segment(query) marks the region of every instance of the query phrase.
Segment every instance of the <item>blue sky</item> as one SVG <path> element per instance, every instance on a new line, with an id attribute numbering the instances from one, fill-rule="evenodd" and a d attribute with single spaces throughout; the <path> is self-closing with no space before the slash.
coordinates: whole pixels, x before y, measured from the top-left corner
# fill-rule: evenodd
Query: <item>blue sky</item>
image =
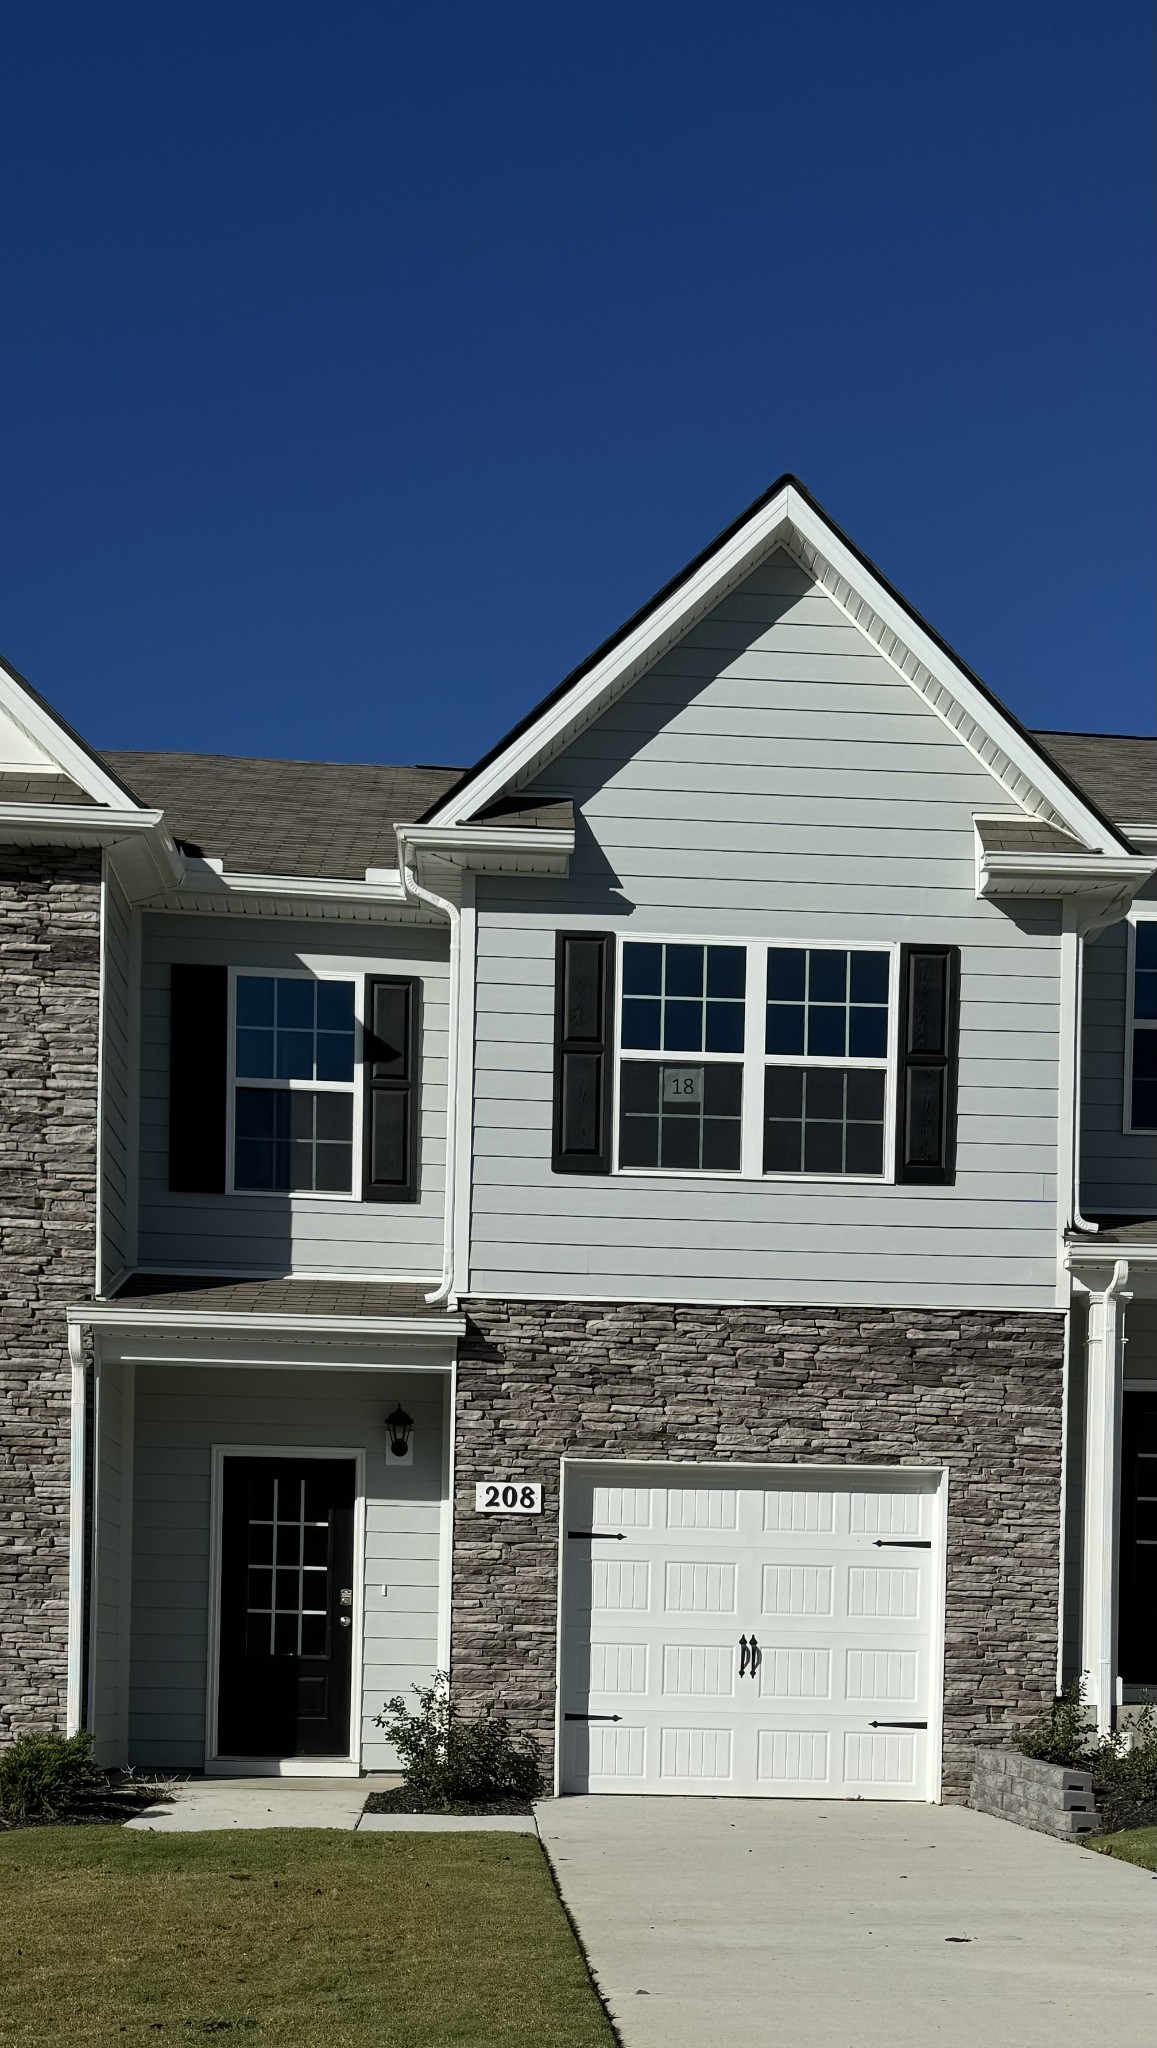
<path id="1" fill-rule="evenodd" d="M 1153 728 L 1152 29 L 1149 0 L 1121 0 L 1098 12 L 1069 5 L 634 4 L 439 6 L 251 0 L 81 4 L 0 4 L 6 161 L 0 230 L 0 648 L 94 743 L 335 759 L 470 761 L 778 474 L 791 470 L 1026 723 L 1150 732 Z"/>

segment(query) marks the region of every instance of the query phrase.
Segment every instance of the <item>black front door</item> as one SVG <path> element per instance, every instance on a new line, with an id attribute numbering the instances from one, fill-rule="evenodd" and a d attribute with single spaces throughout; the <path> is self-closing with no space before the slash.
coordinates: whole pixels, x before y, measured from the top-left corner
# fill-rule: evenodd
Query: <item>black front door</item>
<path id="1" fill-rule="evenodd" d="M 228 1457 L 224 1464 L 217 1750 L 221 1756 L 349 1756 L 353 1618 L 353 1540 L 355 1468 L 351 1460 Z"/>
<path id="2" fill-rule="evenodd" d="M 1123 1401 L 1119 1583 L 1119 1670 L 1124 1683 L 1151 1685 L 1157 1677 L 1157 1418 L 1157 1391 L 1125 1391 Z"/>

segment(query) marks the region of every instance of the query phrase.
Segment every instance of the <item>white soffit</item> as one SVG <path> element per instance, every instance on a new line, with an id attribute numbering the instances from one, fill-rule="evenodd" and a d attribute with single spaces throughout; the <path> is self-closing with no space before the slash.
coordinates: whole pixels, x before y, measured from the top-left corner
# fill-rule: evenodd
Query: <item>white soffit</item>
<path id="1" fill-rule="evenodd" d="M 141 808 L 137 802 L 103 766 L 84 744 L 18 674 L 0 660 L 0 772 L 28 775 L 63 775 L 79 786 L 95 803 L 121 810 Z"/>
<path id="2" fill-rule="evenodd" d="M 1019 809 L 1073 833 L 1087 850 L 1115 854 L 1124 851 L 1121 837 L 1099 818 L 1000 709 L 857 556 L 799 489 L 788 482 L 601 658 L 426 821 L 435 826 L 463 825 L 487 804 L 533 778 L 778 547 L 783 546 L 983 766 Z"/>

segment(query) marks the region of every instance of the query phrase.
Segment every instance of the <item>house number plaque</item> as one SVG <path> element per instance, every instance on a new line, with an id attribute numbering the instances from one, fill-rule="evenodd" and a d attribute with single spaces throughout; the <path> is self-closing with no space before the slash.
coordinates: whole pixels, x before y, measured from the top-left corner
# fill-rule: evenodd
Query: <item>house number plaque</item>
<path id="1" fill-rule="evenodd" d="M 538 1514 L 542 1512 L 542 1484 L 507 1480 L 493 1480 L 475 1484 L 475 1511 L 486 1513 L 507 1513 Z"/>

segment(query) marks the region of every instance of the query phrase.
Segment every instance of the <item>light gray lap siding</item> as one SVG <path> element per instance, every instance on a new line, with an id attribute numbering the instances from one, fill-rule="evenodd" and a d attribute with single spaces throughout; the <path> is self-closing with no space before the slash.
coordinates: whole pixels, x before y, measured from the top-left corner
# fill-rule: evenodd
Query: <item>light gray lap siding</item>
<path id="1" fill-rule="evenodd" d="M 695 629 L 531 787 L 574 793 L 580 823 L 569 881 L 479 879 L 471 1293 L 815 1302 L 1042 1308 L 1054 1303 L 1057 1259 L 1056 1169 L 1059 1032 L 1059 908 L 1046 902 L 1009 912 L 975 898 L 972 814 L 1013 809 L 992 777 L 843 615 L 781 554 Z M 559 1176 L 550 1172 L 555 930 L 564 924 L 636 935 L 788 942 L 915 941 L 959 944 L 962 954 L 959 1158 L 955 1187 L 925 1189 L 707 1177 Z"/>
<path id="2" fill-rule="evenodd" d="M 442 1268 L 444 1220 L 448 970 L 448 942 L 445 930 L 429 927 L 334 929 L 271 919 L 220 920 L 156 915 L 145 919 L 142 971 L 140 1262 L 157 1269 L 368 1274 L 386 1279 L 436 1277 Z M 419 1199 L 411 1204 L 384 1204 L 290 1196 L 172 1194 L 168 1189 L 169 969 L 173 960 L 290 970 L 304 965 L 336 972 L 421 975 L 422 985 Z"/>
<path id="3" fill-rule="evenodd" d="M 1122 920 L 1085 947 L 1083 986 L 1083 1035 L 1081 1089 L 1081 1207 L 1088 1213 L 1157 1213 L 1157 1139 L 1153 1134 L 1124 1131 L 1124 1089 L 1126 1065 L 1132 1054 L 1127 1038 L 1128 998 L 1128 924 Z M 1157 891 L 1149 884 L 1139 899 L 1152 904 Z"/>
<path id="4" fill-rule="evenodd" d="M 373 1721 L 388 1697 L 430 1680 L 438 1655 L 444 1424 L 442 1383 L 432 1375 L 415 1378 L 391 1371 L 358 1374 L 220 1370 L 160 1366 L 137 1369 L 134 1471 L 132 1626 L 129 1753 L 134 1764 L 196 1769 L 204 1760 L 210 1586 L 209 1579 L 212 1446 L 278 1447 L 308 1453 L 328 1447 L 366 1451 L 365 1615 L 361 1711 L 365 1767 L 392 1768 L 395 1758 Z M 398 1398 L 416 1419 L 413 1465 L 388 1467 L 383 1416 Z"/>

